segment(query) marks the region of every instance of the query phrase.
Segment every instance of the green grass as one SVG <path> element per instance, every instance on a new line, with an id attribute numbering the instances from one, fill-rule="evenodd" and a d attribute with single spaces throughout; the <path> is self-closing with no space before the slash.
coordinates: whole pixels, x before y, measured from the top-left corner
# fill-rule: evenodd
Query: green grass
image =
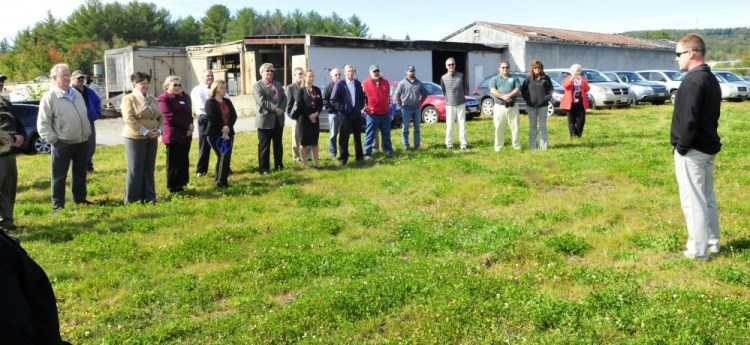
<path id="1" fill-rule="evenodd" d="M 181 196 L 167 195 L 163 146 L 157 159 L 157 205 L 122 205 L 126 165 L 122 146 L 99 147 L 95 158 L 97 171 L 89 176 L 89 199 L 101 204 L 51 213 L 48 156 L 21 156 L 16 220 L 25 229 L 16 235 L 50 276 L 57 296 L 63 337 L 77 344 L 477 344 L 516 343 L 540 344 L 601 343 L 645 344 L 746 343 L 750 322 L 750 205 L 746 200 L 750 183 L 750 103 L 723 103 L 720 133 L 724 146 L 716 161 L 716 188 L 722 228 L 722 252 L 707 263 L 670 259 L 684 248 L 686 232 L 675 180 L 669 140 L 671 106 L 640 106 L 624 110 L 597 110 L 589 113 L 583 139 L 568 140 L 566 118 L 549 118 L 550 150 L 528 151 L 528 120 L 522 116 L 523 151 L 493 152 L 492 120 L 484 117 L 467 123 L 471 152 L 444 149 L 444 124 L 423 125 L 421 151 L 400 150 L 400 130 L 392 132 L 396 154 L 340 168 L 326 158 L 321 171 L 305 170 L 291 162 L 289 130 L 285 132 L 285 171 L 267 176 L 257 175 L 257 136 L 252 132 L 237 135 L 228 190 L 213 189 L 211 177 L 195 179 Z M 327 135 L 321 134 L 321 152 L 325 155 Z"/>

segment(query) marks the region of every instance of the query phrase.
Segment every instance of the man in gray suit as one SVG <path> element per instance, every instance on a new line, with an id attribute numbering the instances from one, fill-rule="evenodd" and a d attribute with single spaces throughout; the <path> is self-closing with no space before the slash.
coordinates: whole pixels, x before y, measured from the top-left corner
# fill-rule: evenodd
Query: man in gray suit
<path id="1" fill-rule="evenodd" d="M 259 71 L 261 79 L 253 85 L 253 96 L 256 104 L 255 108 L 256 114 L 256 126 L 258 130 L 259 143 L 258 147 L 259 173 L 263 175 L 270 173 L 270 155 L 271 143 L 273 143 L 274 159 L 275 170 L 282 170 L 284 167 L 282 161 L 282 150 L 283 146 L 282 141 L 284 125 L 284 113 L 287 103 L 287 99 L 282 88 L 281 84 L 273 79 L 274 66 L 270 63 L 265 63 L 260 66 Z"/>

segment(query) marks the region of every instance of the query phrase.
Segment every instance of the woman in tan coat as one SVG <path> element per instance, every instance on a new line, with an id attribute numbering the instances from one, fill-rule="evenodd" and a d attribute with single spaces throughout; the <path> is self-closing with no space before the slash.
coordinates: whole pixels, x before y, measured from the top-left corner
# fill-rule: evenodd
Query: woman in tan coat
<path id="1" fill-rule="evenodd" d="M 122 134 L 125 138 L 125 144 L 127 163 L 127 172 L 125 198 L 124 203 L 139 202 L 156 203 L 156 198 L 154 177 L 155 163 L 158 145 L 158 138 L 163 131 L 164 121 L 155 98 L 147 93 L 150 82 L 150 76 L 142 72 L 137 72 L 130 76 L 134 86 L 133 92 L 124 97 L 121 106 L 122 117 L 125 123 Z"/>

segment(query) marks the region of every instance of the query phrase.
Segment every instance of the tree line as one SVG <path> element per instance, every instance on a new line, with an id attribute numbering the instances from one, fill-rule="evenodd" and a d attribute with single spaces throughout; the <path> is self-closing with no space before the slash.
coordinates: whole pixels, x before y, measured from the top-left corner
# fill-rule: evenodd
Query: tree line
<path id="1" fill-rule="evenodd" d="M 105 50 L 133 45 L 146 46 L 183 46 L 229 42 L 253 35 L 273 35 L 312 34 L 357 37 L 370 37 L 369 27 L 355 14 L 346 20 L 335 13 L 325 16 L 313 11 L 304 13 L 299 10 L 284 14 L 280 10 L 260 12 L 250 7 L 241 8 L 233 13 L 224 5 L 212 5 L 202 18 L 197 19 L 192 16 L 173 20 L 169 11 L 152 3 L 134 1 L 124 4 L 117 2 L 104 4 L 99 0 L 87 0 L 64 20 L 58 20 L 48 11 L 45 19 L 17 33 L 12 43 L 5 39 L 0 42 L 0 71 L 11 80 L 31 80 L 39 76 L 47 76 L 51 67 L 57 63 L 64 62 L 70 64 L 72 70 L 80 69 L 90 74 L 93 61 L 102 60 Z"/>
<path id="2" fill-rule="evenodd" d="M 722 61 L 727 60 L 739 60 L 739 65 L 728 66 L 731 67 L 750 67 L 750 27 L 739 27 L 735 28 L 722 28 L 687 30 L 668 30 L 646 31 L 634 31 L 622 33 L 624 35 L 632 37 L 656 39 L 668 39 L 676 42 L 686 35 L 692 33 L 700 35 L 706 43 L 707 49 L 706 59 Z"/>

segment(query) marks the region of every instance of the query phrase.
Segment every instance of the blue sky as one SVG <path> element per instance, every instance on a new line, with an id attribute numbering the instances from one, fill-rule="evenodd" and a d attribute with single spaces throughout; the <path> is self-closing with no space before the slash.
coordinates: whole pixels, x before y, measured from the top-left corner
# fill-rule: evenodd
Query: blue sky
<path id="1" fill-rule="evenodd" d="M 233 12 L 241 8 L 251 6 L 260 12 L 280 10 L 285 14 L 299 8 L 303 13 L 314 10 L 322 15 L 329 15 L 334 12 L 345 19 L 356 13 L 369 27 L 372 37 L 378 38 L 385 35 L 395 39 L 403 39 L 408 34 L 412 40 L 438 40 L 475 21 L 484 21 L 606 33 L 615 33 L 634 30 L 683 29 L 699 29 L 750 26 L 750 1 L 633 1 L 616 3 L 595 1 L 555 1 L 539 0 L 530 5 L 522 1 L 422 1 L 418 0 L 334 1 L 306 1 L 294 0 L 268 1 L 258 4 L 245 0 L 225 0 L 221 2 Z M 12 40 L 18 31 L 30 26 L 45 18 L 48 10 L 58 19 L 64 19 L 84 2 L 84 0 L 38 0 L 14 1 L 11 6 L 3 6 L 2 37 Z M 199 19 L 214 2 L 202 0 L 160 0 L 152 2 L 172 13 L 174 19 L 191 15 Z"/>

